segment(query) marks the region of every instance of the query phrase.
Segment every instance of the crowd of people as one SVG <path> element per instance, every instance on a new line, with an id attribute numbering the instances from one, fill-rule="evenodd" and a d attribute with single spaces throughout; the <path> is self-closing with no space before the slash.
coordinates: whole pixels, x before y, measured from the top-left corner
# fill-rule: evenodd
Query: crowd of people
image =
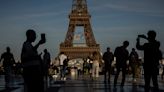
<path id="1" fill-rule="evenodd" d="M 111 74 L 114 74 L 114 88 L 118 87 L 117 86 L 117 82 L 120 72 L 122 72 L 122 76 L 121 87 L 124 87 L 125 82 L 127 73 L 131 73 L 132 74 L 133 82 L 136 82 L 139 75 L 140 67 L 143 66 L 144 73 L 145 87 L 145 92 L 149 92 L 150 88 L 150 82 L 152 79 L 155 92 L 159 90 L 158 82 L 159 68 L 159 61 L 162 60 L 162 53 L 160 50 L 160 42 L 155 39 L 156 37 L 156 33 L 154 30 L 150 30 L 149 32 L 148 30 L 147 36 L 143 35 L 138 35 L 136 45 L 136 49 L 132 48 L 132 50 L 129 54 L 129 52 L 126 48 L 130 45 L 129 41 L 124 41 L 122 45 L 123 46 L 119 46 L 112 52 L 110 47 L 107 47 L 107 50 L 101 56 L 99 52 L 93 52 L 92 55 L 85 58 L 82 60 L 84 61 L 82 67 L 84 68 L 77 67 L 73 67 L 77 72 L 77 76 L 84 75 L 89 75 L 92 79 L 93 80 L 98 80 L 100 73 L 100 67 L 103 67 L 102 70 L 104 77 L 104 82 L 110 84 L 111 77 Z M 13 70 L 17 70 L 15 72 L 19 74 L 22 74 L 24 81 L 25 88 L 25 92 L 44 92 L 48 86 L 47 87 L 48 82 L 47 82 L 49 78 L 53 77 L 49 75 L 51 75 L 59 73 L 60 79 L 61 80 L 67 80 L 66 75 L 71 73 L 71 69 L 68 65 L 69 60 L 69 56 L 68 56 L 63 52 L 60 53 L 56 59 L 55 57 L 55 62 L 53 63 L 51 62 L 51 58 L 50 54 L 47 49 L 44 49 L 44 53 L 43 57 L 41 52 L 40 55 L 37 50 L 39 46 L 45 43 L 46 42 L 45 35 L 46 34 L 41 34 L 41 40 L 35 45 L 31 44 L 36 41 L 35 40 L 36 38 L 36 34 L 34 30 L 30 29 L 26 31 L 26 37 L 27 37 L 26 41 L 23 43 L 21 55 L 21 62 L 16 63 L 13 55 L 10 51 L 10 47 L 7 47 L 5 52 L 1 55 L 0 61 L 3 61 L 4 72 L 5 76 L 6 88 L 9 88 L 12 76 Z M 144 51 L 144 59 L 142 63 L 142 61 L 139 57 L 138 53 L 135 49 Z M 141 38 L 145 39 L 149 42 L 142 44 L 140 43 Z M 164 72 L 164 65 L 163 68 L 163 74 L 162 72 L 161 77 L 163 80 Z M 55 73 L 50 73 L 50 70 L 55 70 Z M 115 61 L 114 68 L 112 64 L 114 60 Z M 46 82 L 46 86 L 45 88 L 45 84 Z M 128 63 L 126 62 L 129 61 Z"/>

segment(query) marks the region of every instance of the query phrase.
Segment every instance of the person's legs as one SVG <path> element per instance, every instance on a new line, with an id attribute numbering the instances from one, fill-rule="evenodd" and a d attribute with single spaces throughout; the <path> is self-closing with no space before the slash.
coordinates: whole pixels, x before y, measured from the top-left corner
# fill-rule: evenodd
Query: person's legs
<path id="1" fill-rule="evenodd" d="M 121 86 L 123 87 L 125 82 L 126 74 L 126 67 L 122 68 L 122 79 Z"/>
<path id="2" fill-rule="evenodd" d="M 107 72 L 107 67 L 105 65 L 104 77 L 104 82 L 106 82 Z"/>
<path id="3" fill-rule="evenodd" d="M 153 87 L 154 85 L 154 90 L 156 90 L 156 92 L 158 92 L 159 88 L 158 84 L 158 80 L 157 75 L 152 75 Z"/>
<path id="4" fill-rule="evenodd" d="M 108 83 L 110 83 L 110 79 L 111 75 L 110 77 L 111 73 L 111 65 L 109 65 L 108 72 Z"/>
<path id="5" fill-rule="evenodd" d="M 25 84 L 25 88 L 28 88 L 24 90 L 27 92 L 44 92 L 44 84 L 43 75 L 41 74 L 41 70 L 39 66 L 31 66 L 33 67 L 24 68 L 23 73 L 24 80 Z"/>
<path id="6" fill-rule="evenodd" d="M 66 80 L 66 73 L 67 67 L 65 65 L 63 68 L 63 79 Z"/>
<path id="7" fill-rule="evenodd" d="M 134 65 L 134 70 L 133 77 L 133 81 L 136 82 L 137 74 L 138 73 L 137 68 L 138 68 L 137 65 Z"/>
<path id="8" fill-rule="evenodd" d="M 138 71 L 138 67 L 139 66 L 135 65 L 135 73 L 134 77 L 137 78 Z"/>
<path id="9" fill-rule="evenodd" d="M 5 75 L 5 84 L 6 88 L 10 87 L 11 75 L 11 71 L 10 67 L 4 67 Z"/>
<path id="10" fill-rule="evenodd" d="M 116 74 L 114 80 L 114 87 L 116 87 L 117 81 L 120 71 L 120 67 L 116 67 L 117 69 Z"/>
<path id="11" fill-rule="evenodd" d="M 150 74 L 146 74 L 145 70 L 144 72 L 144 76 L 145 84 L 145 92 L 149 92 L 150 88 L 150 81 L 151 77 Z"/>
<path id="12" fill-rule="evenodd" d="M 44 77 L 45 81 L 45 89 L 49 88 L 48 87 L 49 79 L 49 68 L 47 66 L 45 69 L 45 73 Z"/>
<path id="13" fill-rule="evenodd" d="M 133 69 L 135 69 L 133 65 L 131 65 L 132 76 L 134 80 L 135 74 L 135 70 Z"/>
<path id="14" fill-rule="evenodd" d="M 92 70 L 92 80 L 95 76 L 95 69 L 96 69 L 95 65 L 93 65 Z"/>
<path id="15" fill-rule="evenodd" d="M 63 72 L 64 68 L 63 70 L 63 65 L 60 65 L 60 78 L 62 79 L 64 75 Z"/>
<path id="16" fill-rule="evenodd" d="M 23 73 L 24 83 L 25 83 L 24 88 L 25 92 L 33 92 L 34 89 L 32 88 L 33 84 L 32 82 L 34 81 L 35 84 L 35 82 L 33 78 L 33 73 L 31 72 L 31 68 L 29 67 L 30 68 L 27 67 L 23 69 Z"/>
<path id="17" fill-rule="evenodd" d="M 99 76 L 99 65 L 97 65 L 96 68 L 96 78 L 100 77 Z"/>
<path id="18" fill-rule="evenodd" d="M 35 75 L 34 73 L 34 80 L 36 80 L 35 84 L 36 82 L 36 85 L 32 87 L 35 87 L 37 84 L 38 86 L 36 90 L 39 92 L 44 92 L 44 77 L 41 72 L 42 72 L 40 69 L 39 65 L 38 67 L 35 67 L 36 71 L 34 71 Z M 33 83 L 33 85 L 34 85 L 34 84 Z M 36 91 L 35 90 L 35 92 L 36 92 Z"/>

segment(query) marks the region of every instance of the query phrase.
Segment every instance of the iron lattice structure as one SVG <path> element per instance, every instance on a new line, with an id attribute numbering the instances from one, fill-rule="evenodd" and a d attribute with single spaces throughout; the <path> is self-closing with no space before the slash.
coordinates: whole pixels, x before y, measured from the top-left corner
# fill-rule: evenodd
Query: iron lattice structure
<path id="1" fill-rule="evenodd" d="M 88 11 L 87 6 L 87 1 L 85 0 L 73 0 L 72 5 L 72 9 L 70 14 L 69 15 L 69 21 L 70 19 L 68 29 L 65 40 L 64 42 L 60 44 L 60 52 L 63 52 L 71 58 L 85 58 L 89 56 L 94 52 L 100 52 L 100 48 L 99 44 L 97 44 L 95 39 L 94 36 L 91 26 L 90 21 L 91 16 Z M 86 42 L 86 46 L 74 46 L 73 43 L 74 35 L 76 27 L 83 27 L 84 29 L 84 37 Z"/>

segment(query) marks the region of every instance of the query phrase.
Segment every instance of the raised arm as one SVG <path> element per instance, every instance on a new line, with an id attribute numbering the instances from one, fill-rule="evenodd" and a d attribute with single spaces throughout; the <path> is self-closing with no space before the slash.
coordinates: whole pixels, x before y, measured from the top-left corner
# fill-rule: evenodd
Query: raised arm
<path id="1" fill-rule="evenodd" d="M 140 44 L 140 38 L 138 36 L 137 40 L 136 47 L 138 50 L 144 50 L 144 46 Z"/>

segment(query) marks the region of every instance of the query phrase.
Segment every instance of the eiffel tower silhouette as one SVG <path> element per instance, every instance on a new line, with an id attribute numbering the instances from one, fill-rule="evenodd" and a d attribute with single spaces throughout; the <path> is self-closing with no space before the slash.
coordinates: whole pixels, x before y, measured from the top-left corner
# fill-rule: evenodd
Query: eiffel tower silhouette
<path id="1" fill-rule="evenodd" d="M 68 29 L 66 36 L 65 41 L 60 44 L 60 52 L 63 52 L 71 58 L 85 58 L 89 56 L 94 52 L 100 52 L 100 48 L 99 44 L 97 44 L 95 39 L 94 36 L 91 26 L 90 21 L 91 16 L 88 11 L 87 6 L 87 1 L 85 0 L 73 0 L 72 5 L 72 9 L 70 14 L 69 15 L 69 21 L 70 19 Z M 81 38 L 75 34 L 75 31 L 78 31 L 74 29 L 78 28 L 76 27 L 83 27 L 84 36 L 85 40 L 86 43 L 78 44 L 73 43 L 74 39 L 77 37 L 75 37 L 76 35 L 79 40 Z"/>

